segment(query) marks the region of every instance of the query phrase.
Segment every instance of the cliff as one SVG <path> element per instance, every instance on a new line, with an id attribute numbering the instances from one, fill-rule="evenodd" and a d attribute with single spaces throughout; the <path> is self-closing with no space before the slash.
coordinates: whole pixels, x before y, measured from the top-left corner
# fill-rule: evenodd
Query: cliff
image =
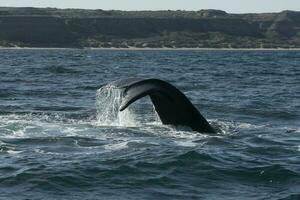
<path id="1" fill-rule="evenodd" d="M 41 8 L 16 8 L 2 7 L 0 10 L 0 46 L 43 47 L 138 47 L 158 48 L 159 47 L 179 48 L 183 47 L 190 48 L 294 48 L 300 48 L 300 12 L 292 11 L 285 11 L 278 13 L 250 14 L 230 14 L 219 10 L 179 11 L 116 11 L 69 9 Z"/>

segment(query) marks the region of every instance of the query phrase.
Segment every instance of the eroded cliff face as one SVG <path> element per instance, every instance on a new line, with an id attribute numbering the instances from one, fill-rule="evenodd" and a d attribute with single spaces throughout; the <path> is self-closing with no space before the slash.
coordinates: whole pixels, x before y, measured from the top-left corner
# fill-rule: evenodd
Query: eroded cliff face
<path id="1" fill-rule="evenodd" d="M 69 46 L 73 44 L 75 45 L 75 39 L 62 19 L 54 17 L 42 16 L 10 16 L 4 17 L 0 16 L 0 39 L 9 42 L 27 46 Z"/>
<path id="2" fill-rule="evenodd" d="M 185 11 L 116 11 L 91 10 L 40 8 L 0 8 L 0 46 L 52 47 L 141 47 L 174 47 L 231 48 L 295 48 L 300 47 L 300 12 L 289 11 L 285 11 L 278 13 L 254 14 L 229 14 L 223 11 L 215 10 Z"/>

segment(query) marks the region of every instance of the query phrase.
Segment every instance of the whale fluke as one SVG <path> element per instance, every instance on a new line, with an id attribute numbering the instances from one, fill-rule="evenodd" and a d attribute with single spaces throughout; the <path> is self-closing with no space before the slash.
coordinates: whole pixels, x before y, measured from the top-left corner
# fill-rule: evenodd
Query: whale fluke
<path id="1" fill-rule="evenodd" d="M 149 95 L 157 113 L 161 120 L 163 124 L 179 125 L 191 127 L 194 131 L 210 133 L 215 133 L 215 131 L 210 125 L 207 121 L 200 113 L 183 93 L 171 84 L 161 80 L 157 79 L 145 79 L 129 78 L 115 81 L 109 84 L 109 85 L 117 88 L 124 89 L 122 101 L 120 108 L 120 112 L 121 111 L 125 110 L 129 105 L 133 103 L 137 100 L 145 96 Z"/>

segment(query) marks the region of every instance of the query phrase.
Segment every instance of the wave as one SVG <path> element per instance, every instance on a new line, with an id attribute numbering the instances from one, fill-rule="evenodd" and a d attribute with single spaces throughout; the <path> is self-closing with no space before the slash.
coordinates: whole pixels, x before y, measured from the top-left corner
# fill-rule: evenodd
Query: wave
<path id="1" fill-rule="evenodd" d="M 136 130 L 142 134 L 164 135 L 176 138 L 187 138 L 194 139 L 192 138 L 214 137 L 213 136 L 202 133 L 193 132 L 189 127 L 177 127 L 168 125 L 164 125 L 159 121 L 155 121 L 155 115 L 150 116 L 150 123 L 146 117 L 146 122 L 143 114 L 132 112 L 132 110 L 128 110 L 128 113 L 118 114 L 111 118 L 111 112 L 107 111 L 108 118 L 102 117 L 104 113 L 101 113 L 102 116 L 96 116 L 93 111 L 83 112 L 62 113 L 60 112 L 34 112 L 26 113 L 28 112 L 12 113 L 8 112 L 0 115 L 0 127 L 1 131 L 0 135 L 4 136 L 21 137 L 28 135 L 29 136 L 52 136 L 59 132 L 63 135 L 69 136 L 68 134 L 79 132 L 83 132 L 86 130 L 101 129 L 105 128 L 112 129 L 127 129 L 132 131 Z M 294 128 L 288 127 L 273 127 L 267 124 L 261 124 L 259 125 L 241 122 L 216 120 L 216 119 L 209 120 L 218 131 L 218 133 L 215 137 L 223 136 L 230 135 L 234 135 L 244 131 L 267 130 L 281 130 L 289 131 Z M 50 134 L 41 134 L 47 132 Z M 53 131 L 53 135 L 51 134 L 51 130 Z M 30 132 L 35 134 L 30 134 Z"/>
<path id="2" fill-rule="evenodd" d="M 69 67 L 65 66 L 58 66 L 54 65 L 52 66 L 48 66 L 45 68 L 44 69 L 54 74 L 72 74 L 81 73 L 81 72 L 76 70 L 72 67 L 68 66 Z"/>

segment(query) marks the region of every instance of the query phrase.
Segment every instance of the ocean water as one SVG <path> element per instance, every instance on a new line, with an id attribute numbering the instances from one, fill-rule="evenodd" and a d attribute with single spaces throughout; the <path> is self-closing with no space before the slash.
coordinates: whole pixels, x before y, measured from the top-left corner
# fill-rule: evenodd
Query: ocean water
<path id="1" fill-rule="evenodd" d="M 175 199 L 300 199 L 300 51 L 164 51 L 59 49 L 1 49 L 0 54 L 0 199 Z M 115 80 L 130 77 L 160 78 L 167 81 L 179 88 L 219 132 L 215 135 L 193 132 L 188 127 L 162 126 L 148 98 L 141 99 L 127 110 L 121 113 L 117 112 L 120 101 L 119 92 L 111 90 L 98 90 L 105 84 Z"/>

